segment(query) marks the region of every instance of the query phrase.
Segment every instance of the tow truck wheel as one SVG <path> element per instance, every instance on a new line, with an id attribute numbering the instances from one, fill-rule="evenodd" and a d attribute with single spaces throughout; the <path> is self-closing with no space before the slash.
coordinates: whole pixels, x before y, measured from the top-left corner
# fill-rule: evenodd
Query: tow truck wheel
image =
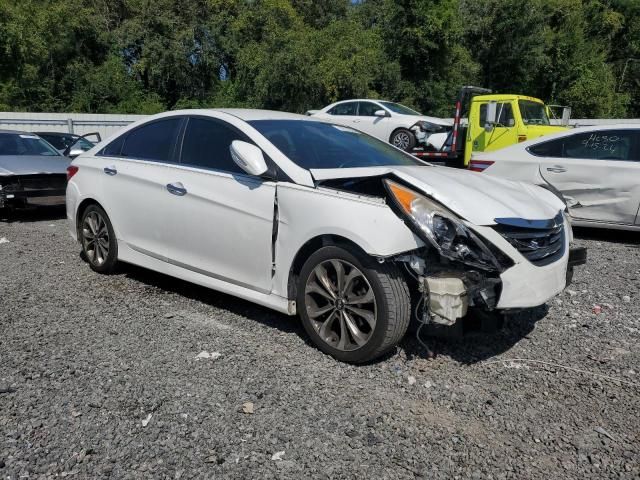
<path id="1" fill-rule="evenodd" d="M 405 151 L 410 151 L 414 148 L 416 144 L 416 140 L 415 135 L 411 131 L 407 129 L 402 128 L 393 132 L 390 141 L 392 145 Z"/>

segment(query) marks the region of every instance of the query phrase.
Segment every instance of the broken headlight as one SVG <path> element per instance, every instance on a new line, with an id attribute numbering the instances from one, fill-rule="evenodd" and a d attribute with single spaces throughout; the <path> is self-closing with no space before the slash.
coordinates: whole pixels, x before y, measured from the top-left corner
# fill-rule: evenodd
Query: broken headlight
<path id="1" fill-rule="evenodd" d="M 453 213 L 440 204 L 398 183 L 388 179 L 384 181 L 396 205 L 410 222 L 414 231 L 431 245 L 444 257 L 486 270 L 504 270 L 499 261 L 489 247 Z"/>

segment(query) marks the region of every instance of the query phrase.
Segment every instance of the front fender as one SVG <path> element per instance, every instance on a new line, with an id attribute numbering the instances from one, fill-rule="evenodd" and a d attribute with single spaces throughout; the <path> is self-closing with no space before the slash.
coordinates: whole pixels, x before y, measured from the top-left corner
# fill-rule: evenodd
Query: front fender
<path id="1" fill-rule="evenodd" d="M 278 231 L 275 246 L 276 272 L 274 276 L 273 293 L 286 297 L 289 272 L 298 252 L 306 243 L 317 237 L 325 235 L 333 235 L 345 238 L 357 245 L 369 255 L 381 257 L 393 256 L 425 245 L 389 207 L 383 199 L 326 189 L 309 188 L 291 184 L 279 184 L 278 189 Z"/>

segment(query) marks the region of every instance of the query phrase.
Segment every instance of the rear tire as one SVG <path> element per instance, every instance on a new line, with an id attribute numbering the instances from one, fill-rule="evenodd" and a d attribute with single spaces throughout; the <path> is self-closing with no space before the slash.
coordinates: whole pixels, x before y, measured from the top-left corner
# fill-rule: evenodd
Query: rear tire
<path id="1" fill-rule="evenodd" d="M 297 305 L 304 328 L 314 344 L 322 351 L 341 361 L 352 363 L 361 363 L 371 361 L 393 348 L 402 339 L 409 325 L 411 314 L 409 290 L 403 276 L 395 264 L 386 263 L 380 264 L 367 256 L 349 247 L 328 246 L 320 249 L 310 256 L 302 267 L 298 282 Z"/>
<path id="2" fill-rule="evenodd" d="M 86 208 L 81 217 L 78 231 L 82 247 L 82 252 L 91 269 L 99 273 L 108 274 L 114 272 L 116 267 L 118 248 L 115 234 L 110 221 L 105 211 L 100 206 L 93 204 Z"/>
<path id="3" fill-rule="evenodd" d="M 401 128 L 393 132 L 389 142 L 393 145 L 405 151 L 411 151 L 415 146 L 417 142 L 414 133 L 407 129 Z"/>

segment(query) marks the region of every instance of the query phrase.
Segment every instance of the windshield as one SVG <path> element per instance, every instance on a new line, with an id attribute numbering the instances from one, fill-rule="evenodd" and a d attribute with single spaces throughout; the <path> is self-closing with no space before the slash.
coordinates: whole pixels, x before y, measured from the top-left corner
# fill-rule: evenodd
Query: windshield
<path id="1" fill-rule="evenodd" d="M 76 148 L 86 151 L 90 150 L 94 145 L 94 144 L 84 138 L 74 135 L 65 135 L 43 134 L 38 135 L 43 138 L 57 149 L 60 150 L 64 150 L 72 145 Z"/>
<path id="2" fill-rule="evenodd" d="M 399 150 L 387 143 L 350 128 L 316 121 L 292 120 L 256 120 L 248 122 L 290 159 L 298 165 L 306 169 L 326 169 L 348 167 L 368 167 L 377 166 L 428 165 L 416 158 Z"/>
<path id="3" fill-rule="evenodd" d="M 409 115 L 420 115 L 422 114 L 410 108 L 400 104 L 391 102 L 380 101 L 379 103 L 391 111 L 398 114 Z"/>
<path id="4" fill-rule="evenodd" d="M 0 155 L 24 156 L 28 155 L 45 156 L 60 156 L 59 152 L 49 144 L 38 136 L 31 134 L 0 133 Z"/>
<path id="5" fill-rule="evenodd" d="M 550 123 L 544 105 L 540 103 L 526 100 L 518 100 L 519 107 L 523 121 L 525 125 L 549 125 Z"/>

